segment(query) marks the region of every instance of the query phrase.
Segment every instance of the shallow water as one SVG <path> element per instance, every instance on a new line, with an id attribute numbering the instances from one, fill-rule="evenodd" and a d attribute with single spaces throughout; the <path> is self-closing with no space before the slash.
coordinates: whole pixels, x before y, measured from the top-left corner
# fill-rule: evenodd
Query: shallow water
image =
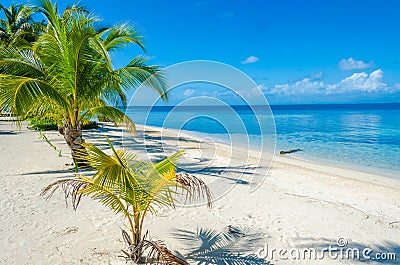
<path id="1" fill-rule="evenodd" d="M 151 109 L 147 107 L 129 107 L 127 113 L 136 123 L 169 128 L 180 129 L 208 134 L 216 140 L 226 142 L 233 141 L 233 145 L 245 145 L 249 141 L 250 146 L 259 148 L 262 138 L 267 146 L 272 147 L 272 139 L 274 132 L 274 122 L 276 129 L 276 151 L 299 148 L 303 150 L 294 156 L 298 157 L 358 168 L 364 171 L 383 172 L 387 175 L 400 178 L 400 104 L 388 104 L 304 105 L 272 106 L 273 120 L 269 108 L 256 106 L 252 109 L 246 106 L 222 107 L 202 106 L 164 107 L 158 106 Z"/>

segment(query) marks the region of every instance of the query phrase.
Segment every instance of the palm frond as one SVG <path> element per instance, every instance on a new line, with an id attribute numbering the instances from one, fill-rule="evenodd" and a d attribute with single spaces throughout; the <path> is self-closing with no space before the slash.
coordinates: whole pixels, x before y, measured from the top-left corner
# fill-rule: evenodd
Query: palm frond
<path id="1" fill-rule="evenodd" d="M 74 16 L 75 14 L 80 13 L 88 14 L 90 13 L 87 9 L 82 6 L 76 5 L 78 4 L 74 4 L 71 6 L 67 6 L 64 11 L 62 15 L 61 16 L 62 20 L 67 20 Z"/>
<path id="2" fill-rule="evenodd" d="M 32 17 L 34 13 L 38 12 L 38 10 L 30 5 L 20 4 L 11 4 L 10 7 L 6 8 L 2 5 L 0 8 L 3 12 L 5 16 L 5 19 L 1 19 L 1 29 L 0 40 L 5 47 L 12 47 L 12 46 L 20 48 L 26 47 L 30 47 L 33 41 L 35 41 L 41 32 L 36 30 L 38 28 L 33 26 L 39 23 L 35 22 Z"/>
<path id="3" fill-rule="evenodd" d="M 139 244 L 135 247 L 138 249 L 142 249 L 149 252 L 146 256 L 146 264 L 154 264 L 158 265 L 159 264 L 182 265 L 188 265 L 190 264 L 172 253 L 171 251 L 166 248 L 162 241 L 157 241 L 143 240 L 139 242 Z"/>
<path id="4" fill-rule="evenodd" d="M 60 21 L 57 7 L 57 3 L 53 3 L 49 0 L 40 0 L 38 10 L 44 15 L 48 21 L 50 26 L 54 29 L 54 33 L 58 34 L 58 39 L 60 39 L 60 35 L 57 33 L 62 33 Z"/>
<path id="5" fill-rule="evenodd" d="M 166 81 L 166 80 L 158 66 L 152 66 L 146 65 L 150 59 L 147 57 L 141 56 L 137 56 L 125 67 L 114 71 L 120 77 L 120 81 L 121 85 L 125 88 L 137 88 L 141 86 L 150 88 L 154 90 L 160 95 L 163 100 L 168 100 L 167 91 L 168 87 Z"/>
<path id="6" fill-rule="evenodd" d="M 90 196 L 94 199 L 97 200 L 105 206 L 113 210 L 116 214 L 123 213 L 128 218 L 130 214 L 127 209 L 127 206 L 119 194 L 121 192 L 125 189 L 130 187 L 125 187 L 121 185 L 115 186 L 117 185 L 110 185 L 112 186 L 98 184 L 95 179 L 83 176 L 79 176 L 79 178 L 88 184 L 82 189 L 78 191 L 78 193 L 86 196 Z"/>
<path id="7" fill-rule="evenodd" d="M 131 169 L 132 165 L 138 166 L 144 162 L 138 161 L 135 154 L 121 150 L 115 150 L 110 142 L 107 138 L 113 153 L 112 155 L 108 155 L 92 144 L 88 143 L 83 143 L 82 145 L 85 149 L 78 152 L 77 157 L 84 159 L 96 172 L 93 178 L 94 183 L 99 186 L 104 186 L 111 190 L 117 190 L 117 193 L 127 201 L 137 204 L 135 200 L 132 196 L 133 192 L 137 193 L 139 197 L 143 196 L 144 191 Z"/>
<path id="8" fill-rule="evenodd" d="M 43 77 L 45 75 L 45 71 L 44 67 L 38 58 L 34 54 L 32 50 L 19 50 L 14 47 L 9 48 L 5 47 L 0 50 L 0 74 L 3 74 L 17 76 L 21 76 L 35 78 Z"/>
<path id="9" fill-rule="evenodd" d="M 162 175 L 167 174 L 172 170 L 175 171 L 177 162 L 184 153 L 184 150 L 181 150 L 164 159 L 156 164 L 155 165 L 155 170 Z"/>
<path id="10" fill-rule="evenodd" d="M 23 116 L 29 112 L 36 104 L 38 101 L 49 100 L 56 102 L 58 106 L 66 109 L 68 106 L 63 97 L 59 94 L 57 90 L 47 83 L 34 78 L 28 78 L 16 76 L 0 74 L 0 106 L 9 106 L 14 115 Z"/>
<path id="11" fill-rule="evenodd" d="M 104 29 L 99 32 L 99 36 L 103 36 L 106 35 L 103 42 L 105 47 L 106 47 L 107 51 L 112 51 L 121 48 L 126 45 L 130 43 L 135 43 L 145 51 L 145 48 L 143 38 L 140 34 L 137 29 L 127 24 L 121 24 L 123 25 L 118 25 L 111 28 Z"/>
<path id="12" fill-rule="evenodd" d="M 118 126 L 124 125 L 126 126 L 128 130 L 135 134 L 136 132 L 136 128 L 134 123 L 132 119 L 130 118 L 123 112 L 117 108 L 110 106 L 98 106 L 92 108 L 88 110 L 85 116 L 90 118 L 93 117 L 100 115 L 104 116 L 110 119 Z"/>
<path id="13" fill-rule="evenodd" d="M 90 184 L 78 178 L 68 178 L 70 179 L 65 179 L 59 180 L 49 185 L 43 189 L 40 195 L 40 196 L 45 198 L 47 200 L 51 198 L 55 192 L 56 191 L 60 188 L 64 191 L 65 198 L 66 204 L 69 197 L 70 198 L 71 198 L 73 209 L 76 210 L 80 202 L 81 198 L 83 194 L 79 192 L 81 190 L 85 188 L 85 187 Z"/>
<path id="14" fill-rule="evenodd" d="M 64 192 L 66 204 L 68 202 L 68 198 L 71 198 L 72 208 L 76 211 L 82 196 L 89 196 L 96 200 L 97 200 L 105 206 L 110 208 L 116 213 L 123 213 L 127 217 L 131 216 L 130 215 L 124 202 L 118 194 L 118 190 L 112 187 L 108 187 L 105 185 L 101 185 L 97 184 L 93 178 L 82 176 L 78 176 L 75 178 L 65 179 L 57 181 L 49 185 L 43 189 L 40 195 L 47 200 L 53 196 L 54 192 L 61 188 Z"/>
<path id="15" fill-rule="evenodd" d="M 173 195 L 178 194 L 173 188 L 176 183 L 174 180 L 176 176 L 176 164 L 179 158 L 183 155 L 184 151 L 182 150 L 166 158 L 154 165 L 151 163 L 147 163 L 147 167 L 143 172 L 139 172 L 138 175 L 144 175 L 146 178 L 138 178 L 141 182 L 141 186 L 148 192 L 149 196 L 148 200 L 145 204 L 145 209 L 147 209 L 154 213 L 156 211 L 153 207 L 175 207 L 175 203 L 176 199 Z M 137 172 L 141 170 L 136 169 Z"/>
<path id="16" fill-rule="evenodd" d="M 208 207 L 212 207 L 212 196 L 211 192 L 208 187 L 204 182 L 204 181 L 196 177 L 196 176 L 185 173 L 178 173 L 180 174 L 176 174 L 175 180 L 178 186 L 180 186 L 185 192 L 185 201 L 188 202 L 199 202 L 205 199 Z"/>
<path id="17" fill-rule="evenodd" d="M 140 257 L 146 250 L 147 252 L 145 260 L 145 264 L 152 264 L 159 265 L 157 264 L 180 265 L 190 265 L 182 258 L 168 250 L 163 242 L 159 240 L 155 241 L 149 240 L 147 239 L 148 231 L 136 246 L 132 242 L 128 234 L 125 230 L 122 230 L 122 235 L 124 240 L 128 247 L 128 251 L 122 250 L 124 257 L 126 261 L 138 259 L 137 254 L 140 253 Z"/>

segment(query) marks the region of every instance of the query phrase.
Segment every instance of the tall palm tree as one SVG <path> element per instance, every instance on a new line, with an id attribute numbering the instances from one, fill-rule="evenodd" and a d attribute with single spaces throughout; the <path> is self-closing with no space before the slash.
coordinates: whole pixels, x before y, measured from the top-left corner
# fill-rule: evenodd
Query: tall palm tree
<path id="1" fill-rule="evenodd" d="M 36 22 L 32 17 L 32 15 L 38 12 L 38 9 L 31 6 L 20 4 L 12 4 L 7 8 L 0 4 L 0 10 L 4 12 L 5 18 L 0 20 L 0 44 L 6 46 L 16 45 L 21 46 L 27 45 L 29 46 L 32 42 L 36 41 L 40 33 L 44 30 L 45 26 L 43 22 Z"/>
<path id="2" fill-rule="evenodd" d="M 112 120 L 118 125 L 124 124 L 134 132 L 134 122 L 118 108 L 110 105 L 126 104 L 125 91 L 139 86 L 143 84 L 159 93 L 162 99 L 167 100 L 165 80 L 158 66 L 152 66 L 146 65 L 149 59 L 141 55 L 134 57 L 124 68 L 114 69 L 110 57 L 111 52 L 133 42 L 144 50 L 143 40 L 136 29 L 125 24 L 108 28 L 96 28 L 99 19 L 79 6 L 73 6 L 68 8 L 60 15 L 57 10 L 57 5 L 48 0 L 42 0 L 40 10 L 46 18 L 48 23 L 46 30 L 35 43 L 32 48 L 20 50 L 12 47 L 1 49 L 0 54 L 0 106 L 7 106 L 13 114 L 23 119 L 28 115 L 41 115 L 50 112 L 54 115 L 59 123 L 59 131 L 64 137 L 71 150 L 73 159 L 77 163 L 76 150 L 81 149 L 82 137 L 82 121 L 100 115 Z"/>
<path id="3" fill-rule="evenodd" d="M 156 164 L 149 162 L 138 161 L 136 155 L 124 150 L 116 150 L 107 138 L 112 154 L 108 155 L 93 145 L 85 143 L 86 152 L 80 153 L 95 171 L 93 176 L 78 176 L 74 178 L 59 180 L 45 188 L 42 192 L 42 196 L 51 197 L 56 190 L 61 187 L 67 198 L 72 197 L 72 207 L 76 210 L 82 196 L 89 196 L 97 200 L 105 206 L 110 208 L 116 213 L 122 213 L 128 222 L 130 230 L 130 235 L 124 231 L 123 234 L 131 249 L 125 253 L 127 258 L 138 262 L 144 251 L 149 250 L 148 260 L 155 258 L 160 264 L 188 264 L 181 259 L 175 256 L 158 241 L 151 241 L 146 238 L 147 233 L 143 235 L 143 226 L 147 213 L 155 213 L 162 207 L 174 208 L 179 196 L 184 196 L 185 201 L 197 201 L 205 199 L 211 207 L 211 193 L 203 181 L 194 176 L 182 173 L 177 174 L 175 165 L 178 159 L 182 154 L 182 150 Z"/>

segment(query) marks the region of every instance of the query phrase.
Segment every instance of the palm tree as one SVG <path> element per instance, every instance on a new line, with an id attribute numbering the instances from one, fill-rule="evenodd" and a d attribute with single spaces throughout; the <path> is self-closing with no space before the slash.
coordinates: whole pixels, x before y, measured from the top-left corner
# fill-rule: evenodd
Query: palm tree
<path id="1" fill-rule="evenodd" d="M 12 4 L 7 8 L 0 4 L 0 10 L 2 10 L 6 18 L 0 20 L 0 44 L 7 46 L 15 45 L 22 46 L 27 45 L 29 46 L 32 42 L 36 41 L 39 35 L 44 29 L 45 26 L 43 22 L 35 22 L 32 17 L 32 15 L 38 12 L 38 9 L 27 5 L 19 4 Z"/>
<path id="2" fill-rule="evenodd" d="M 66 198 L 72 197 L 72 206 L 76 210 L 80 202 L 81 196 L 89 196 L 97 200 L 105 206 L 110 208 L 116 213 L 122 213 L 128 222 L 130 230 L 130 235 L 123 230 L 123 234 L 130 247 L 128 252 L 124 252 L 128 258 L 138 262 L 145 250 L 149 250 L 147 261 L 156 258 L 156 263 L 169 262 L 168 264 L 188 264 L 181 259 L 177 257 L 164 247 L 161 242 L 146 240 L 147 233 L 143 235 L 143 226 L 147 213 L 155 213 L 162 207 L 174 208 L 179 195 L 183 195 L 185 201 L 198 201 L 205 198 L 211 207 L 211 194 L 204 182 L 194 176 L 182 173 L 177 174 L 175 165 L 178 159 L 182 154 L 182 150 L 156 164 L 149 162 L 138 161 L 136 155 L 124 150 L 116 150 L 107 138 L 112 154 L 108 155 L 93 145 L 88 143 L 83 144 L 87 152 L 80 153 L 95 171 L 92 177 L 79 175 L 74 178 L 59 180 L 45 188 L 41 195 L 50 198 L 55 191 L 61 187 L 65 193 Z"/>
<path id="3" fill-rule="evenodd" d="M 110 53 L 128 44 L 133 43 L 144 49 L 143 41 L 136 29 L 125 24 L 108 28 L 96 28 L 99 19 L 79 6 L 73 6 L 68 8 L 60 15 L 57 10 L 57 5 L 48 0 L 42 0 L 40 10 L 46 18 L 48 23 L 46 30 L 39 38 L 32 48 L 20 50 L 13 48 L 5 48 L 0 51 L 0 106 L 8 106 L 14 115 L 23 119 L 28 115 L 41 115 L 51 112 L 59 124 L 59 131 L 64 137 L 71 150 L 72 157 L 77 165 L 76 150 L 80 149 L 83 142 L 82 131 L 82 122 L 100 115 L 113 121 L 117 125 L 124 124 L 134 132 L 135 128 L 132 120 L 116 107 L 109 105 L 126 104 L 127 99 L 124 92 L 129 89 L 135 88 L 143 84 L 159 93 L 162 99 L 167 100 L 165 79 L 162 75 L 159 67 L 146 65 L 149 59 L 141 55 L 133 58 L 124 68 L 114 69 L 110 57 Z"/>

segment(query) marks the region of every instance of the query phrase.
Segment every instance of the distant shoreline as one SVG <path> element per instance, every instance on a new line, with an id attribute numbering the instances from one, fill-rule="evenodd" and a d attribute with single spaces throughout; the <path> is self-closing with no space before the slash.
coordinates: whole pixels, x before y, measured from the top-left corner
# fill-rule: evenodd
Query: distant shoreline
<path id="1" fill-rule="evenodd" d="M 390 102 L 386 103 L 317 103 L 295 104 L 270 104 L 271 109 L 276 108 L 290 108 L 288 109 L 307 106 L 321 106 L 321 108 L 331 106 L 343 107 L 354 106 L 380 106 L 387 105 L 394 106 L 398 109 L 400 109 L 400 102 Z M 169 109 L 176 108 L 181 108 L 202 107 L 223 107 L 216 105 L 199 105 L 187 106 L 165 105 L 136 105 L 134 106 L 127 106 L 127 108 L 171 108 Z M 229 105 L 229 107 L 264 107 L 266 106 L 260 105 Z M 122 105 L 117 107 L 121 109 L 125 109 Z"/>
<path id="2" fill-rule="evenodd" d="M 399 172 L 393 170 L 380 168 L 371 166 L 369 167 L 349 162 L 336 161 L 317 157 L 313 156 L 309 154 L 300 152 L 295 154 L 281 155 L 278 153 L 282 150 L 275 149 L 274 154 L 274 158 L 283 158 L 288 161 L 293 161 L 293 163 L 299 162 L 303 162 L 317 165 L 323 167 L 323 166 L 334 168 L 363 173 L 364 174 L 369 174 L 393 180 L 400 181 L 400 177 Z M 199 141 L 202 138 L 209 137 L 213 138 L 216 143 L 227 146 L 230 146 L 229 143 L 220 138 L 215 137 L 215 134 L 199 132 L 199 131 L 180 130 L 173 128 L 164 128 L 157 126 L 152 126 L 141 124 L 135 124 L 143 128 L 151 128 L 160 131 L 164 129 L 176 132 L 182 131 L 185 134 L 190 136 Z M 251 151 L 249 152 L 261 152 L 255 149 L 250 145 L 248 150 L 245 146 L 231 146 L 243 152 Z"/>
<path id="3" fill-rule="evenodd" d="M 393 178 L 399 178 L 400 162 L 394 158 L 400 151 L 400 103 L 388 104 L 316 105 L 273 106 L 272 110 L 267 106 L 260 107 L 238 106 L 204 106 L 200 107 L 192 106 L 181 106 L 132 107 L 126 110 L 127 115 L 139 124 L 180 129 L 207 134 L 219 141 L 230 143 L 230 136 L 240 136 L 244 140 L 235 142 L 247 144 L 247 135 L 251 141 L 250 145 L 256 147 L 266 138 L 270 140 L 276 135 L 276 146 L 277 152 L 298 148 L 305 151 L 289 155 L 292 156 L 348 168 L 355 168 L 360 171 L 378 173 Z"/>

